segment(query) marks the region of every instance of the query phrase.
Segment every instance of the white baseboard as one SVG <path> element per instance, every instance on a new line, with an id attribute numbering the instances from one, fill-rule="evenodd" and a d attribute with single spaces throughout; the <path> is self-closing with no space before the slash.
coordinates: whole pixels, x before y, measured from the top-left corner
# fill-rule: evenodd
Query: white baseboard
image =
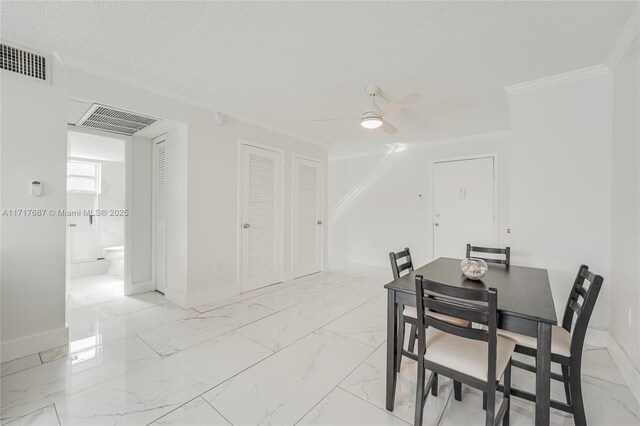
<path id="1" fill-rule="evenodd" d="M 187 306 L 191 308 L 216 301 L 222 299 L 234 296 L 240 294 L 240 288 L 235 284 L 192 295 L 187 296 Z"/>
<path id="2" fill-rule="evenodd" d="M 620 371 L 621 374 L 627 385 L 637 401 L 640 405 L 640 372 L 635 369 L 630 359 L 622 348 L 610 334 L 608 337 L 607 348 L 614 362 Z"/>
<path id="3" fill-rule="evenodd" d="M 185 309 L 189 309 L 216 301 L 222 299 L 234 296 L 240 294 L 240 288 L 236 285 L 231 285 L 218 288 L 208 291 L 190 295 L 183 295 L 167 288 L 165 292 L 165 298 L 175 304 L 176 304 Z"/>
<path id="4" fill-rule="evenodd" d="M 609 333 L 603 330 L 592 328 L 588 328 L 585 338 L 585 343 L 597 347 L 608 348 Z"/>
<path id="5" fill-rule="evenodd" d="M 166 299 L 175 304 L 185 309 L 191 308 L 187 306 L 187 301 L 185 296 L 172 290 L 168 288 L 166 288 L 164 292 L 165 299 Z"/>
<path id="6" fill-rule="evenodd" d="M 124 286 L 124 296 L 129 296 L 149 292 L 155 290 L 155 283 L 152 281 L 146 281 L 144 282 L 139 282 Z"/>
<path id="7" fill-rule="evenodd" d="M 41 352 L 49 349 L 68 344 L 69 340 L 69 331 L 67 326 L 22 338 L 0 343 L 0 359 L 4 362 L 16 359 Z"/>

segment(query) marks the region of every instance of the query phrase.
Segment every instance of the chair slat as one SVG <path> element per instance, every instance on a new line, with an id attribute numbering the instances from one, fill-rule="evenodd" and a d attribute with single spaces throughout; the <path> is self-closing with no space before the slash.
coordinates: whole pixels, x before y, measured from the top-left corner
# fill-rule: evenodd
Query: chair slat
<path id="1" fill-rule="evenodd" d="M 413 267 L 414 266 L 410 263 L 406 263 L 402 265 L 399 265 L 398 268 L 399 272 L 401 272 L 408 269 L 412 269 Z"/>
<path id="2" fill-rule="evenodd" d="M 469 257 L 481 259 L 488 263 L 501 264 L 509 266 L 510 262 L 510 247 L 502 248 L 498 248 L 475 246 L 470 245 L 472 244 L 467 244 L 466 253 L 466 257 L 469 258 Z M 478 253 L 497 254 L 504 255 L 504 259 L 488 258 L 480 256 L 474 255 L 474 253 Z"/>
<path id="3" fill-rule="evenodd" d="M 435 328 L 444 332 L 461 337 L 476 340 L 485 341 L 485 342 L 489 340 L 489 335 L 488 331 L 481 329 L 464 327 L 449 323 L 428 315 L 425 315 L 424 321 L 426 326 Z"/>
<path id="4" fill-rule="evenodd" d="M 507 261 L 505 260 L 496 259 L 479 257 L 475 257 L 473 258 L 480 259 L 481 259 L 488 263 L 501 264 L 507 265 Z"/>
<path id="5" fill-rule="evenodd" d="M 409 250 L 407 249 L 405 249 L 399 252 L 395 253 L 395 255 L 398 259 L 403 258 L 409 256 Z"/>
<path id="6" fill-rule="evenodd" d="M 487 302 L 488 300 L 488 292 L 486 291 L 467 288 L 455 287 L 446 285 L 432 281 L 425 280 L 424 287 L 426 291 L 433 293 L 437 293 L 456 298 Z"/>
<path id="7" fill-rule="evenodd" d="M 463 304 L 448 300 L 437 299 L 430 297 L 426 297 L 424 300 L 424 306 L 432 311 L 458 318 L 462 315 L 469 321 L 475 323 L 484 324 L 488 324 L 488 316 L 486 311 L 486 307 L 472 306 L 469 304 Z"/>
<path id="8" fill-rule="evenodd" d="M 572 300 L 569 305 L 570 307 L 578 316 L 581 315 L 582 309 L 582 305 L 580 305 L 577 301 L 573 300 Z"/>
<path id="9" fill-rule="evenodd" d="M 582 269 L 580 273 L 580 276 L 584 278 L 590 282 L 592 282 L 595 280 L 596 276 L 597 275 L 587 269 Z"/>

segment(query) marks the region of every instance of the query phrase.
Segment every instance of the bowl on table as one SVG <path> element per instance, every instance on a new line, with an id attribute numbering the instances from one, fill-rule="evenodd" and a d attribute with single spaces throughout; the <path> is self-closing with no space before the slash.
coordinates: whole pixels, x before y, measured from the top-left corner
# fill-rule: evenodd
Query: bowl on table
<path id="1" fill-rule="evenodd" d="M 475 258 L 464 258 L 461 263 L 461 269 L 463 274 L 468 278 L 472 280 L 479 280 L 483 278 L 487 273 L 488 269 L 488 265 L 484 260 Z"/>

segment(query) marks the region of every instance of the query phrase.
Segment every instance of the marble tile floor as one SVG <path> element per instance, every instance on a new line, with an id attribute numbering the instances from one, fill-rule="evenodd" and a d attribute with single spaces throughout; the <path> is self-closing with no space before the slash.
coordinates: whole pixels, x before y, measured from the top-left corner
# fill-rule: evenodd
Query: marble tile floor
<path id="1" fill-rule="evenodd" d="M 111 276 L 106 275 L 92 275 L 71 279 L 69 285 L 69 293 L 68 306 L 73 308 L 85 305 L 104 302 L 109 300 L 113 300 L 122 298 L 124 285 L 123 278 Z"/>
<path id="2" fill-rule="evenodd" d="M 161 294 L 153 292 L 131 297 L 85 298 L 88 303 L 70 304 L 67 315 L 71 338 L 70 345 L 1 364 L 0 423 L 14 425 L 252 425 L 256 424 L 293 425 L 402 425 L 413 424 L 416 362 L 404 359 L 399 377 L 394 412 L 385 411 L 386 296 L 382 285 L 390 280 L 388 269 L 348 264 L 337 269 L 270 286 L 221 301 L 186 310 L 167 302 Z M 605 348 L 588 347 L 585 352 L 583 382 L 588 420 L 593 425 L 640 425 L 640 409 Z M 462 403 L 454 400 L 450 380 L 441 379 L 438 397 L 428 397 L 424 425 L 461 425 L 484 424 L 480 393 L 464 386 Z M 534 405 L 514 398 L 510 417 L 514 425 L 532 425 Z M 514 369 L 513 384 L 524 389 L 533 389 L 534 376 Z M 553 410 L 551 418 L 553 425 L 573 425 L 572 417 Z M 552 396 L 561 399 L 563 392 L 561 385 L 553 383 Z"/>

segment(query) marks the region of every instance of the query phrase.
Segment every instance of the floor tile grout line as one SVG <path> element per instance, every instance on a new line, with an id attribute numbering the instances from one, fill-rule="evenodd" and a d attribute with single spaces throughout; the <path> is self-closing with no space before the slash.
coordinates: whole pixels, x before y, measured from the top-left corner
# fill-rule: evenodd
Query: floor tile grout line
<path id="1" fill-rule="evenodd" d="M 251 337 L 245 335 L 238 331 L 240 329 L 237 329 L 230 332 L 235 333 L 266 349 L 274 353 L 278 352 L 283 348 L 276 350 L 274 350 L 255 340 Z"/>
<path id="2" fill-rule="evenodd" d="M 153 352 L 157 354 L 163 359 L 176 354 L 181 351 L 186 350 L 207 342 L 230 332 L 239 330 L 239 329 L 281 312 L 295 307 L 307 302 L 321 298 L 332 292 L 337 291 L 355 283 L 355 281 L 359 281 L 359 279 L 354 279 L 354 280 L 337 288 L 313 297 L 309 299 L 262 317 L 216 336 L 191 346 L 182 349 L 174 353 L 167 355 L 163 355 L 157 352 L 140 334 L 181 321 L 191 317 L 180 318 L 139 332 L 130 336 L 126 336 L 107 342 L 97 345 L 76 350 L 67 354 L 67 357 L 74 354 L 87 350 L 100 347 L 106 344 L 114 343 L 120 340 L 125 340 L 129 338 L 137 337 L 150 347 Z M 315 329 L 289 344 L 273 352 L 277 352 L 285 348 L 318 330 L 323 328 L 347 314 L 363 305 L 379 295 L 375 295 L 350 309 L 343 314 Z M 42 362 L 41 353 L 38 353 L 38 357 L 40 358 L 41 364 L 37 365 L 3 376 L 6 377 L 16 373 L 24 371 L 46 364 L 43 360 Z M 269 350 L 273 351 L 273 349 L 268 348 L 252 339 L 249 339 Z M 166 303 L 149 307 L 150 308 L 171 304 L 171 302 Z M 362 343 L 348 336 L 336 333 L 346 338 Z M 196 310 L 192 308 L 191 309 L 198 317 L 201 313 Z M 244 300 L 222 306 L 224 307 L 232 305 L 232 304 L 244 302 Z M 124 316 L 118 316 L 114 311 L 114 315 L 120 319 Z M 129 312 L 134 313 L 147 309 L 147 308 L 137 311 Z M 239 334 L 246 338 L 249 338 L 240 332 Z M 260 305 L 270 309 L 274 309 L 264 305 Z M 54 360 L 48 361 L 53 363 Z M 220 309 L 221 307 L 212 310 Z M 292 286 L 286 287 L 285 288 L 293 287 Z M 106 306 L 103 307 L 110 309 Z M 311 280 L 306 280 L 306 282 Z"/>
<path id="3" fill-rule="evenodd" d="M 436 425 L 438 425 L 439 426 L 442 421 L 443 418 L 447 408 L 451 402 L 451 398 L 454 393 L 454 392 L 453 388 L 452 390 L 449 394 L 446 402 L 445 403 L 441 412 L 436 423 Z M 453 385 L 453 380 L 452 382 L 452 387 Z"/>
<path id="4" fill-rule="evenodd" d="M 59 415 L 58 415 L 56 407 L 54 402 L 50 401 L 46 400 L 48 401 L 42 401 L 47 405 L 40 406 L 40 407 L 21 415 L 18 415 L 14 418 L 8 422 L 3 422 L 0 424 L 8 426 L 15 422 L 39 411 L 41 411 L 52 405 L 54 406 L 54 409 L 58 418 L 59 425 L 60 423 Z"/>
<path id="5" fill-rule="evenodd" d="M 366 300 L 358 305 L 352 308 L 348 308 L 349 310 L 335 318 L 324 324 L 316 328 L 305 334 L 299 338 L 275 351 L 274 353 L 278 352 L 294 344 L 295 343 L 325 327 L 331 323 L 337 320 L 347 314 L 363 305 L 368 302 L 372 299 L 379 296 L 376 295 L 371 298 Z M 287 310 L 292 309 L 302 304 L 307 303 L 313 300 L 319 300 L 317 299 L 329 293 L 331 293 L 327 292 L 310 299 L 304 301 L 290 307 L 277 312 L 266 317 L 261 318 L 248 324 L 242 326 L 233 330 L 244 337 L 249 338 L 242 333 L 238 331 L 238 330 L 268 317 Z M 356 340 L 352 338 L 330 330 L 324 330 L 364 345 L 370 347 L 372 346 Z M 346 285 L 336 289 L 337 290 L 346 286 Z M 266 348 L 272 351 L 274 350 L 270 348 Z"/>
<path id="6" fill-rule="evenodd" d="M 229 330 L 221 334 L 206 340 L 184 348 L 168 355 L 161 355 L 163 358 L 172 356 L 184 350 L 189 349 L 214 339 L 225 334 L 235 331 L 236 332 L 241 328 L 245 327 L 262 320 L 277 314 L 296 307 L 302 304 L 312 301 L 329 293 L 340 289 L 350 284 L 350 282 L 334 290 L 328 291 L 305 300 L 280 310 L 274 310 L 274 312 Z M 312 333 L 322 328 L 328 324 L 334 321 L 372 299 L 372 298 L 365 301 L 336 318 L 321 326 L 313 330 L 296 340 L 274 352 L 277 352 L 289 346 Z M 179 319 L 141 332 L 139 333 L 144 333 L 153 330 L 175 323 L 188 319 L 193 317 Z M 269 309 L 275 309 L 257 302 L 255 303 Z M 242 303 L 247 300 L 242 300 L 244 301 L 235 302 L 231 304 Z M 246 337 L 243 333 L 237 332 L 244 337 Z M 223 308 L 222 307 L 211 310 L 215 310 Z M 266 348 L 272 351 L 274 349 Z"/>
<path id="7" fill-rule="evenodd" d="M 206 313 L 219 308 L 224 307 L 240 302 L 248 300 L 255 298 L 281 290 L 292 287 L 296 285 L 316 279 L 323 277 L 321 276 L 313 276 L 313 277 L 303 280 L 297 283 L 293 283 L 279 288 L 276 288 L 266 292 L 250 296 L 228 304 L 219 306 L 205 311 L 199 311 L 197 307 L 191 308 L 202 314 Z M 281 284 L 286 283 L 286 281 L 272 284 L 272 286 L 276 286 Z M 241 293 L 235 296 L 231 296 L 230 298 L 239 296 L 247 293 Z M 205 304 L 200 306 L 206 306 Z M 258 288 L 254 290 L 259 290 Z"/>
<path id="8" fill-rule="evenodd" d="M 136 334 L 131 338 L 135 337 L 142 341 L 145 346 L 147 347 L 154 353 L 159 356 L 159 361 L 167 357 L 164 357 L 159 353 L 147 342 L 138 334 Z"/>
<path id="9" fill-rule="evenodd" d="M 360 397 L 359 395 L 355 394 L 349 390 L 342 387 L 341 385 L 348 376 L 348 375 L 336 386 L 344 391 L 368 403 L 381 410 L 383 409 L 377 406 L 366 400 Z M 450 392 L 448 393 L 447 400 L 445 403 L 445 409 L 449 402 L 452 394 L 453 394 L 453 389 L 450 389 Z M 392 411 L 386 411 L 390 414 L 396 418 L 406 423 L 408 423 L 403 419 L 398 416 Z M 386 340 L 382 343 L 374 350 L 374 352 L 380 349 L 381 347 L 386 345 Z M 439 419 L 437 425 L 439 423 L 444 413 L 444 407 L 443 410 L 440 414 Z M 366 360 L 359 365 L 361 365 L 367 360 Z M 367 358 L 368 359 L 371 355 Z M 397 387 L 397 382 L 396 385 Z"/>
<path id="10" fill-rule="evenodd" d="M 157 352 L 140 334 L 156 329 L 167 326 L 174 323 L 180 322 L 193 317 L 187 317 L 178 319 L 141 331 L 131 337 L 136 336 L 140 338 L 146 344 L 156 353 L 163 358 L 169 357 L 178 353 L 182 351 L 199 345 L 207 342 L 220 336 L 232 331 L 236 331 L 244 327 L 269 317 L 283 311 L 294 308 L 302 304 L 323 296 L 332 292 L 340 289 L 352 284 L 359 279 L 354 279 L 353 281 L 345 284 L 333 290 L 327 291 L 315 296 L 283 309 L 279 310 L 274 310 L 275 312 L 242 325 L 227 331 L 219 335 L 206 340 L 184 348 L 176 352 L 172 353 L 168 355 L 163 355 Z M 301 337 L 301 339 L 312 333 L 341 317 L 336 317 L 335 319 L 308 333 Z M 251 299 L 246 299 L 241 301 L 235 302 L 206 312 L 209 312 L 238 303 L 242 303 Z M 368 299 L 355 307 L 344 313 L 345 314 L 367 302 L 377 296 L 374 296 L 370 299 Z M 283 288 L 288 288 L 307 282 L 312 281 L 310 279 Z M 203 314 L 192 308 L 191 309 L 195 314 L 195 318 Z M 149 308 L 165 305 L 172 303 L 167 301 L 167 303 L 156 305 Z M 278 351 L 283 349 L 298 341 L 300 338 L 288 345 L 281 348 Z M 271 307 L 257 303 L 259 305 L 265 307 L 269 309 L 273 309 Z M 129 313 L 140 312 L 148 308 L 145 308 L 140 310 L 131 312 Z M 73 352 L 74 353 L 92 348 L 84 348 L 80 350 Z M 122 318 L 124 316 L 119 316 L 113 312 L 118 318 Z M 272 351 L 274 349 L 266 348 Z M 247 337 L 240 333 L 243 337 Z M 113 341 L 120 340 L 121 339 L 117 339 Z M 260 295 L 254 296 L 259 297 Z M 97 347 L 97 345 L 92 347 Z"/>
<path id="11" fill-rule="evenodd" d="M 355 366 L 334 386 L 323 396 L 305 413 L 293 424 L 296 425 L 310 412 L 321 402 L 330 394 L 349 376 L 367 360 L 367 359 L 378 349 L 374 348 L 368 355 L 364 357 L 362 361 Z"/>
<path id="12" fill-rule="evenodd" d="M 354 282 L 350 282 L 343 285 L 333 290 L 326 292 L 323 293 L 313 297 L 308 300 L 303 301 L 297 304 L 290 307 L 291 308 L 295 307 L 296 306 L 310 301 L 314 299 L 314 298 L 318 298 L 331 292 L 332 291 L 336 291 L 349 285 L 353 283 Z M 152 351 L 161 357 L 161 359 L 166 357 L 164 357 L 156 352 L 144 339 L 137 334 L 135 334 L 131 336 L 123 337 L 124 338 L 114 340 L 114 342 L 118 340 L 124 340 L 128 338 L 136 338 L 136 337 L 143 341 L 143 343 L 147 346 L 149 346 Z M 377 296 L 374 296 L 364 301 L 358 305 L 346 311 L 343 315 L 345 315 L 351 311 L 362 305 Z M 299 339 L 295 340 L 298 341 L 312 333 L 317 331 L 323 327 L 324 325 L 322 326 L 317 328 L 312 331 Z M 230 330 L 222 334 L 227 334 L 232 332 L 236 332 L 237 329 L 242 327 L 242 326 L 235 329 L 231 330 Z M 284 347 L 277 351 L 273 351 L 271 355 L 269 355 L 269 357 L 283 349 L 287 348 L 285 347 Z M 290 308 L 287 308 L 280 311 L 277 311 L 272 314 L 268 315 L 268 316 L 273 315 L 278 312 L 284 311 L 285 310 Z M 90 349 L 92 348 L 84 348 L 82 349 L 77 352 Z M 264 317 L 251 322 L 260 321 L 258 320 L 262 319 L 267 317 Z M 131 312 L 131 313 L 138 312 L 144 310 L 143 308 L 142 310 L 136 311 Z M 264 348 L 270 351 L 272 351 L 272 349 L 268 348 Z M 93 347 L 103 346 L 101 345 L 97 345 Z M 261 360 L 256 363 L 256 364 L 261 362 L 263 360 Z M 181 320 L 177 320 L 173 322 L 176 322 Z M 260 344 L 261 347 L 265 347 L 264 346 Z M 166 324 L 170 324 L 172 322 L 170 322 Z M 247 337 L 242 335 L 242 336 L 246 338 Z M 206 340 L 211 340 L 214 338 Z M 201 342 L 201 343 L 205 343 L 206 341 L 205 342 Z M 292 342 L 291 344 L 296 343 Z M 157 305 L 155 306 L 159 306 L 161 305 Z M 287 347 L 289 346 L 291 345 L 287 345 Z M 241 372 L 237 373 L 240 374 Z M 354 280 L 355 281 L 358 279 Z M 248 367 L 249 368 L 252 366 Z M 217 386 L 220 384 L 216 385 Z"/>
<path id="13" fill-rule="evenodd" d="M 205 398 L 202 396 L 200 396 L 209 406 L 223 418 L 228 422 L 228 424 L 233 426 L 233 423 L 218 410 Z"/>
<path id="14" fill-rule="evenodd" d="M 383 411 L 392 416 L 396 419 L 404 423 L 411 425 L 412 424 L 408 422 L 401 418 L 392 411 L 389 411 L 378 406 L 356 394 L 338 385 L 337 388 L 365 402 L 375 408 L 381 411 Z"/>
<path id="15" fill-rule="evenodd" d="M 361 305 L 358 305 L 343 314 L 316 328 L 310 331 L 297 339 L 282 347 L 274 351 L 273 349 L 267 348 L 275 353 L 279 352 L 285 349 L 301 340 L 310 335 L 322 329 L 327 325 L 350 312 L 355 309 Z M 310 299 L 290 307 L 274 313 L 266 317 L 261 318 L 248 324 L 242 326 L 231 331 L 238 333 L 240 335 L 253 341 L 254 340 L 246 336 L 238 330 L 261 320 L 269 317 L 286 310 L 295 308 L 295 307 L 300 305 L 317 299 Z M 343 336 L 336 332 L 332 332 L 332 333 L 348 339 L 354 341 L 354 339 Z M 360 342 L 356 342 L 362 344 L 366 346 L 370 346 Z M 254 342 L 259 344 L 264 347 L 266 347 L 258 342 Z M 330 330 L 324 330 L 330 332 Z"/>
<path id="16" fill-rule="evenodd" d="M 284 347 L 277 351 L 273 351 L 271 354 L 240 371 L 232 376 L 224 380 L 203 392 L 198 396 L 201 396 L 217 411 L 232 425 L 234 424 L 231 422 L 204 397 L 204 394 L 209 392 L 214 389 L 233 379 L 237 376 L 254 367 L 258 365 L 280 352 L 287 348 L 293 344 L 314 333 L 321 329 L 319 328 L 302 337 L 294 342 Z M 224 334 L 235 333 L 243 337 L 247 337 L 239 333 L 235 329 Z M 359 365 L 371 356 L 372 353 L 376 351 L 374 349 Z M 365 346 L 367 346 L 360 342 L 356 342 Z M 347 376 L 356 369 L 354 368 Z M 338 334 L 328 331 L 333 334 Z"/>
<path id="17" fill-rule="evenodd" d="M 61 426 L 61 422 L 59 413 L 55 402 L 53 403 L 52 403 L 54 411 L 58 421 L 58 426 Z"/>

